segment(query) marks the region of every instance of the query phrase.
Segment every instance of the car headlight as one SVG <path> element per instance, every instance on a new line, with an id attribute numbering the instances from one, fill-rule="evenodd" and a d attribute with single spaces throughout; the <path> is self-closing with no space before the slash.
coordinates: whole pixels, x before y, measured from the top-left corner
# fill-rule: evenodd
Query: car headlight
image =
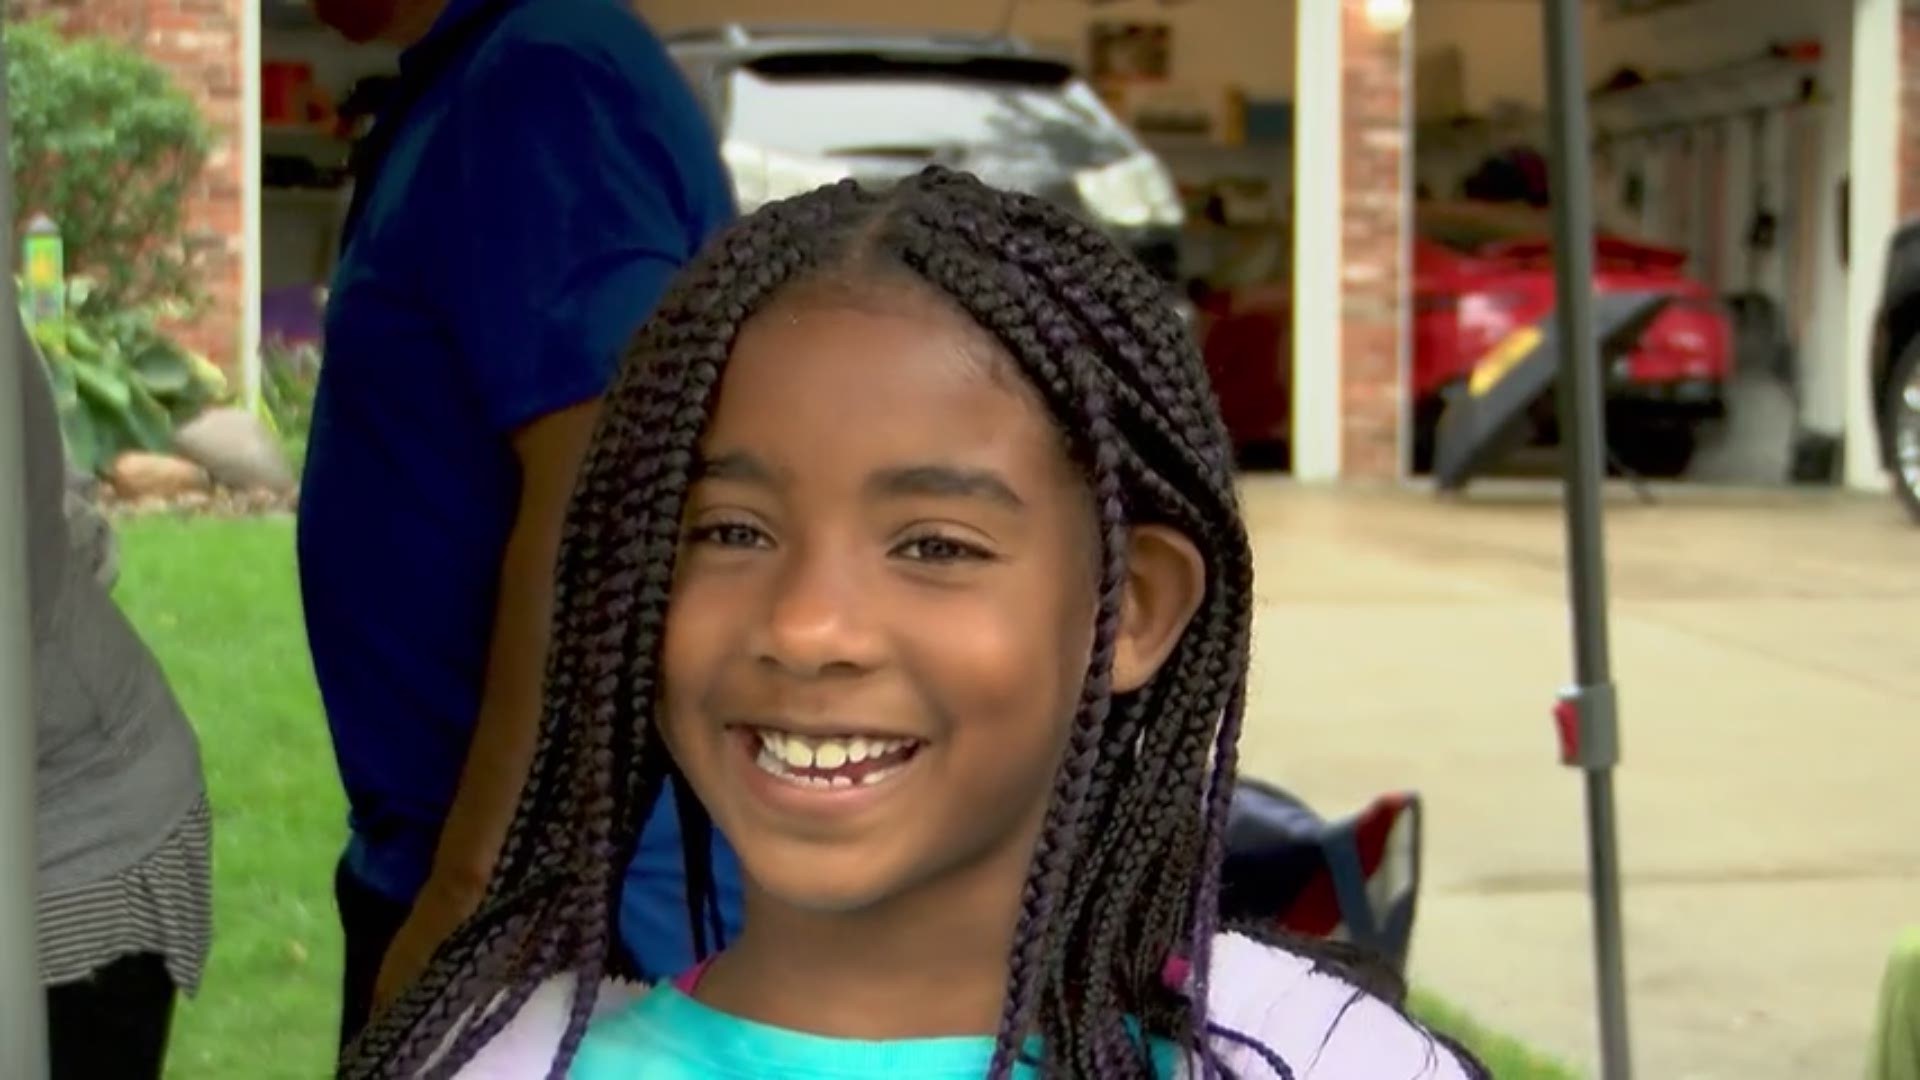
<path id="1" fill-rule="evenodd" d="M 729 172 L 740 212 L 748 213 L 767 203 L 799 195 L 844 179 L 852 174 L 847 167 L 839 163 L 790 155 L 746 143 L 730 140 L 721 145 L 722 158 Z"/>
<path id="2" fill-rule="evenodd" d="M 1113 224 L 1125 227 L 1152 225 L 1179 226 L 1185 214 L 1177 189 L 1164 166 L 1151 154 L 1139 153 L 1103 167 L 1080 171 L 1075 177 L 1076 188 L 1081 199 L 1090 210 Z"/>

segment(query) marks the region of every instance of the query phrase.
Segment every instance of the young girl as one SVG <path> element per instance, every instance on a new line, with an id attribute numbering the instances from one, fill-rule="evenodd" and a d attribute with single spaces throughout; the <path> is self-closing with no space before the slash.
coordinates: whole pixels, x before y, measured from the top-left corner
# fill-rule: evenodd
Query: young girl
<path id="1" fill-rule="evenodd" d="M 1468 1058 L 1308 958 L 1216 927 L 1217 870 L 1247 676 L 1252 567 L 1225 434 L 1200 360 L 1158 282 L 1101 236 L 1048 204 L 934 169 L 880 194 L 847 183 L 765 208 L 719 238 L 642 333 L 611 395 L 576 492 L 560 566 L 545 723 L 531 780 L 486 903 L 414 987 L 349 1051 L 345 1074 L 370 1077 L 780 1078 L 1179 1077 L 1457 1078 L 1484 1075 Z M 622 986 L 612 924 L 620 875 L 654 796 L 670 778 L 684 791 L 690 913 L 705 960 L 667 987 Z M 739 940 L 717 941 L 704 831 L 713 824 L 735 844 L 750 885 Z"/>

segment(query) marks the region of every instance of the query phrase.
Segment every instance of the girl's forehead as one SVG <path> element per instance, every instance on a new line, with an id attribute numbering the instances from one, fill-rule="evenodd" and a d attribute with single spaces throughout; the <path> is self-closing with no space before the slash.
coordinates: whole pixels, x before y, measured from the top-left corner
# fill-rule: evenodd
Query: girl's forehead
<path id="1" fill-rule="evenodd" d="M 741 378 L 723 380 L 723 397 L 729 386 L 760 378 L 768 367 L 792 364 L 783 382 L 824 391 L 834 382 L 822 360 L 823 354 L 870 364 L 869 382 L 898 389 L 911 385 L 930 392 L 976 390 L 983 384 L 1013 395 L 1032 406 L 1037 420 L 1049 422 L 1044 399 L 1003 344 L 951 299 L 922 283 L 896 275 L 867 279 L 831 278 L 803 282 L 787 289 L 745 323 L 733 347 L 728 374 L 744 368 Z"/>
<path id="2" fill-rule="evenodd" d="M 772 304 L 744 325 L 728 362 L 706 442 L 708 452 L 751 453 L 781 458 L 786 469 L 820 470 L 879 467 L 882 458 L 896 461 L 973 457 L 1033 475 L 1072 471 L 1061 431 L 1013 360 L 987 333 L 954 308 L 897 289 L 890 295 L 876 290 L 852 296 L 840 292 L 801 294 Z"/>
<path id="3" fill-rule="evenodd" d="M 941 338 L 984 364 L 1003 365 L 1006 374 L 1018 377 L 1017 367 L 1000 342 L 955 301 L 928 284 L 903 273 L 829 276 L 814 277 L 789 285 L 746 321 L 742 336 L 771 324 L 792 326 L 824 315 L 856 313 L 874 318 L 918 324 L 921 333 Z"/>

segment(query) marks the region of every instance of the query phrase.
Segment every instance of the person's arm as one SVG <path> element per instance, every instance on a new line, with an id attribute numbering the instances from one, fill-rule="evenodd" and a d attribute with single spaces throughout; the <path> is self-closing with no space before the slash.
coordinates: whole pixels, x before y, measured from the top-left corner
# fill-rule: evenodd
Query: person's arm
<path id="1" fill-rule="evenodd" d="M 534 754 L 552 609 L 553 575 L 562 523 L 573 482 L 592 432 L 598 404 L 592 401 L 536 419 L 513 439 L 524 479 L 515 522 L 502 559 L 498 598 L 479 715 L 455 797 L 442 830 L 433 867 L 407 921 L 391 945 L 375 990 L 376 1001 L 389 1001 L 425 968 L 436 949 L 478 906 L 512 820 Z"/>
<path id="2" fill-rule="evenodd" d="M 389 952 L 376 987 L 376 1001 L 388 1002 L 425 968 L 435 950 L 478 905 L 512 822 L 537 741 L 560 528 L 603 392 L 625 341 L 650 312 L 672 274 L 692 253 L 669 197 L 678 181 L 672 157 L 648 127 L 649 103 L 636 100 L 631 84 L 592 59 L 553 45 L 524 46 L 487 64 L 462 91 L 462 140 L 484 159 L 470 162 L 469 190 L 495 193 L 496 205 L 444 253 L 442 302 L 467 374 L 490 421 L 511 440 L 524 474 L 516 518 L 502 561 L 490 654 L 476 729 L 427 882 Z"/>

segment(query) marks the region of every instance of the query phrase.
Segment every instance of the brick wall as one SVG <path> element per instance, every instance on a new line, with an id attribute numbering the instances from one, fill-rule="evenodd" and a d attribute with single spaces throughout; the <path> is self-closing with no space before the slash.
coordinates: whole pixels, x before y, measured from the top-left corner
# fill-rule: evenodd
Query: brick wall
<path id="1" fill-rule="evenodd" d="M 1920 216 L 1920 0 L 1904 0 L 1901 10 L 1901 84 L 1899 114 L 1900 130 L 1900 155 L 1898 185 L 1898 220 L 1906 221 Z"/>
<path id="2" fill-rule="evenodd" d="M 1409 31 L 1383 32 L 1370 25 L 1365 15 L 1366 0 L 1344 0 L 1343 166 L 1343 237 L 1342 476 L 1358 480 L 1394 479 L 1402 473 L 1398 434 L 1405 417 L 1399 355 L 1410 324 L 1402 299 L 1405 217 L 1411 196 L 1403 181 L 1403 159 L 1409 148 L 1404 108 L 1409 80 L 1402 38 Z"/>
<path id="3" fill-rule="evenodd" d="M 127 42 L 165 67 L 183 89 L 194 97 L 214 131 L 215 143 L 203 174 L 190 194 L 187 210 L 188 239 L 198 259 L 207 310 L 189 325 L 178 328 L 182 341 L 231 372 L 237 359 L 243 306 L 243 232 L 242 209 L 243 162 L 239 152 L 242 99 L 241 60 L 241 0 L 7 0 L 7 19 L 19 19 L 48 14 L 70 33 L 108 36 Z"/>

